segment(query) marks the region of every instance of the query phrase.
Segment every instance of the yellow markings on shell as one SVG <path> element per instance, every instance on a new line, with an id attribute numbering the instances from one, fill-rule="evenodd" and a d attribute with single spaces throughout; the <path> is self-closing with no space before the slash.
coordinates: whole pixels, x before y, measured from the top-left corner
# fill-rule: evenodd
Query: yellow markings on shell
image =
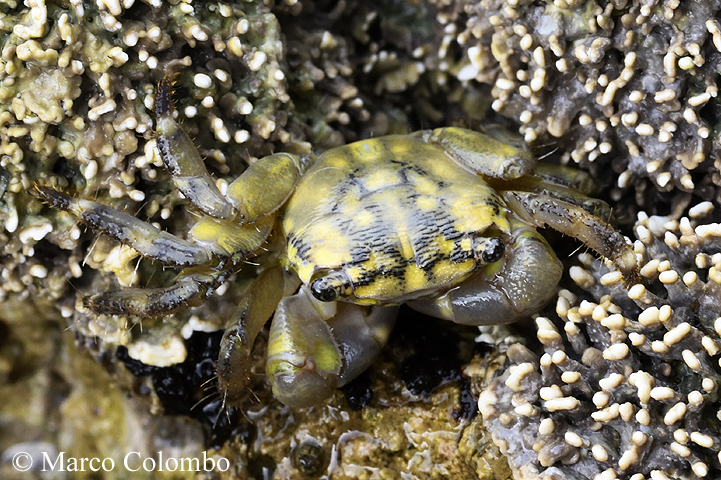
<path id="1" fill-rule="evenodd" d="M 419 144 L 418 141 L 411 137 L 398 135 L 390 137 L 387 141 L 384 141 L 385 146 L 392 155 L 397 158 L 403 158 L 413 154 L 416 150 Z"/>
<path id="2" fill-rule="evenodd" d="M 471 198 L 465 198 L 452 205 L 452 214 L 456 221 L 456 229 L 463 232 L 475 232 L 484 231 L 488 226 L 493 225 L 506 232 L 510 232 L 510 226 L 504 215 L 496 215 L 492 206 L 488 206 L 484 208 L 478 208 L 477 199 Z M 501 213 L 505 212 L 505 206 L 500 203 Z"/>
<path id="3" fill-rule="evenodd" d="M 381 275 L 374 278 L 374 279 L 370 284 L 360 286 L 355 289 L 355 293 L 358 298 L 377 299 L 390 299 L 398 296 L 400 292 L 405 291 L 398 278 L 390 275 L 387 276 Z"/>
<path id="4" fill-rule="evenodd" d="M 427 211 L 431 211 L 437 208 L 437 202 L 435 198 L 430 196 L 422 196 L 417 199 L 417 204 L 420 209 Z"/>
<path id="5" fill-rule="evenodd" d="M 436 263 L 432 268 L 432 272 L 435 277 L 441 281 L 440 283 L 450 282 L 454 280 L 458 281 L 462 275 L 473 270 L 475 266 L 475 262 L 473 259 L 469 259 L 462 262 L 455 263 L 449 260 L 445 259 Z"/>
<path id="6" fill-rule="evenodd" d="M 370 191 L 375 191 L 390 187 L 397 185 L 400 181 L 398 174 L 387 169 L 380 169 L 368 173 L 364 178 L 364 186 Z"/>
<path id="7" fill-rule="evenodd" d="M 439 253 L 446 257 L 450 255 L 455 249 L 455 240 L 450 240 L 446 239 L 443 235 L 437 235 L 433 240 L 434 244 L 437 245 Z"/>
<path id="8" fill-rule="evenodd" d="M 387 157 L 388 153 L 386 148 L 387 141 L 370 140 L 357 142 L 341 147 L 334 151 L 332 156 L 329 156 L 329 163 L 333 165 L 339 160 L 335 157 L 341 157 L 345 158 L 349 161 L 366 163 L 380 161 Z"/>
<path id="9" fill-rule="evenodd" d="M 310 282 L 312 276 L 315 271 L 315 266 L 309 262 L 302 261 L 302 262 L 295 261 L 291 264 L 293 264 L 296 272 L 301 281 L 307 284 Z"/>
<path id="10" fill-rule="evenodd" d="M 299 278 L 305 283 L 309 283 L 316 270 L 325 266 L 331 265 L 345 265 L 352 261 L 349 239 L 342 235 L 331 230 L 327 230 L 325 235 L 320 238 L 314 238 L 304 237 L 304 240 L 317 249 L 321 248 L 321 253 L 317 255 L 309 253 L 303 258 L 300 257 L 296 248 L 289 246 L 287 251 L 288 259 L 290 263 L 296 271 Z M 317 259 L 319 263 L 308 260 L 313 258 Z"/>
<path id="11" fill-rule="evenodd" d="M 416 291 L 423 290 L 429 286 L 428 279 L 426 272 L 415 263 L 407 264 L 404 274 L 405 287 L 407 291 Z"/>
<path id="12" fill-rule="evenodd" d="M 416 172 L 410 171 L 408 175 L 415 186 L 415 191 L 421 195 L 434 196 L 438 195 L 439 191 L 439 186 L 436 180 L 424 175 L 422 175 Z"/>
<path id="13" fill-rule="evenodd" d="M 472 257 L 473 237 L 488 230 L 510 231 L 506 206 L 501 196 L 479 175 L 460 165 L 437 143 L 429 144 L 417 136 L 393 135 L 362 141 L 326 151 L 308 172 L 287 204 L 283 229 L 290 237 L 303 240 L 288 250 L 288 263 L 306 284 L 323 271 L 345 270 L 354 287 L 354 295 L 347 299 L 360 305 L 391 301 L 438 288 L 448 288 L 467 278 L 477 265 L 474 259 L 450 261 L 458 255 Z M 429 272 L 417 265 L 417 261 L 433 266 Z M 372 253 L 366 254 L 369 240 L 374 245 Z"/>
<path id="14" fill-rule="evenodd" d="M 371 212 L 366 210 L 362 210 L 356 217 L 355 223 L 361 227 L 367 227 L 373 224 L 375 219 L 375 215 Z"/>
<path id="15" fill-rule="evenodd" d="M 398 238 L 400 246 L 400 251 L 402 258 L 408 260 L 412 260 L 415 258 L 415 254 L 411 240 L 406 230 L 405 229 L 398 232 Z"/>

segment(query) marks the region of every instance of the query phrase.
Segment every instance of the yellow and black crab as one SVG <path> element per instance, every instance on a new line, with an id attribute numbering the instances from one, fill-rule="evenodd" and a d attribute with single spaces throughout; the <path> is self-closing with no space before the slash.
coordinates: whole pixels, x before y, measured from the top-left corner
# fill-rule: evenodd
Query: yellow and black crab
<path id="1" fill-rule="evenodd" d="M 286 241 L 276 266 L 264 266 L 245 297 L 223 338 L 218 366 L 219 389 L 226 402 L 237 403 L 246 396 L 252 344 L 263 325 L 273 315 L 268 346 L 267 373 L 279 401 L 300 408 L 317 403 L 366 369 L 389 338 L 399 303 L 431 315 L 471 326 L 512 322 L 539 310 L 555 292 L 562 272 L 561 263 L 536 227 L 548 227 L 576 238 L 617 265 L 628 284 L 636 278 L 637 265 L 632 245 L 603 220 L 610 212 L 606 203 L 588 197 L 591 181 L 583 172 L 554 166 L 538 165 L 523 141 L 495 126 L 481 133 L 459 128 L 442 128 L 370 139 L 327 150 L 317 158 L 278 153 L 258 160 L 222 193 L 208 173 L 194 145 L 172 116 L 172 82 L 166 79 L 160 84 L 156 100 L 158 150 L 176 185 L 191 204 L 203 213 L 184 240 L 137 218 L 95 202 L 77 199 L 47 187 L 37 186 L 34 193 L 56 207 L 73 213 L 88 225 L 115 238 L 149 258 L 184 269 L 172 286 L 152 289 L 128 288 L 86 297 L 86 305 L 96 313 L 159 316 L 200 303 L 263 248 L 273 230 Z"/>

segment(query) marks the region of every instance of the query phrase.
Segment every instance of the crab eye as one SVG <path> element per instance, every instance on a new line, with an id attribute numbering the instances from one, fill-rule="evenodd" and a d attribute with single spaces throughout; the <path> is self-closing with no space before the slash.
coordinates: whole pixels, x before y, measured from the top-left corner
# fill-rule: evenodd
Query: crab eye
<path id="1" fill-rule="evenodd" d="M 338 292 L 333 283 L 329 281 L 327 277 L 322 277 L 313 281 L 310 286 L 311 294 L 318 300 L 324 302 L 330 302 L 335 300 L 338 296 Z"/>
<path id="2" fill-rule="evenodd" d="M 483 263 L 490 264 L 495 262 L 501 259 L 505 250 L 505 246 L 502 240 L 498 238 L 494 237 L 486 240 L 483 250 L 481 252 L 480 258 Z"/>

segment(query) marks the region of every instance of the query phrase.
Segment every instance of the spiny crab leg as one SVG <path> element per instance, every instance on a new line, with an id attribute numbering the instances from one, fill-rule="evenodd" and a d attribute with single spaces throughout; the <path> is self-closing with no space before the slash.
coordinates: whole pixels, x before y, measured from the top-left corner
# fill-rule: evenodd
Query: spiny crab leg
<path id="1" fill-rule="evenodd" d="M 277 267 L 265 270 L 255 279 L 249 289 L 243 297 L 221 341 L 217 367 L 218 389 L 225 405 L 236 405 L 246 398 L 251 379 L 250 374 L 252 363 L 251 353 L 254 342 L 260 330 L 272 315 L 284 293 L 284 276 L 281 268 Z"/>
<path id="2" fill-rule="evenodd" d="M 228 201 L 220 192 L 213 179 L 209 174 L 201 157 L 192 141 L 187 134 L 173 118 L 172 94 L 174 81 L 174 75 L 166 74 L 159 85 L 156 100 L 156 143 L 161 157 L 172 176 L 174 184 L 191 203 L 205 213 L 213 217 L 226 219 L 231 217 L 233 213 L 232 205 Z"/>
<path id="3" fill-rule="evenodd" d="M 84 223 L 93 229 L 107 234 L 124 244 L 131 246 L 145 257 L 160 261 L 165 264 L 177 266 L 189 266 L 205 264 L 212 260 L 212 253 L 203 246 L 177 237 L 133 216 L 96 202 L 77 199 L 48 187 L 36 185 L 33 192 L 40 198 L 56 208 L 72 213 Z"/>
<path id="4" fill-rule="evenodd" d="M 200 305 L 221 285 L 225 282 L 229 274 L 228 270 L 215 270 L 209 269 L 180 276 L 171 286 L 158 288 L 124 288 L 120 290 L 101 293 L 83 298 L 83 305 L 92 311 L 108 315 L 133 315 L 146 318 L 158 317 L 170 314 L 188 307 Z"/>
<path id="5" fill-rule="evenodd" d="M 259 219 L 274 212 L 282 206 L 293 191 L 298 181 L 313 158 L 300 158 L 293 154 L 279 153 L 267 156 L 251 164 L 240 177 L 229 185 L 226 196 L 220 192 L 213 179 L 209 174 L 201 157 L 189 136 L 173 117 L 172 96 L 172 75 L 167 74 L 159 85 L 156 101 L 157 135 L 156 141 L 161 158 L 170 172 L 175 185 L 192 204 L 210 216 L 221 219 L 234 219 L 241 223 L 254 223 Z"/>
<path id="6" fill-rule="evenodd" d="M 623 275 L 625 284 L 629 286 L 638 281 L 638 264 L 632 244 L 622 235 L 596 216 L 592 215 L 579 206 L 540 194 L 517 191 L 504 191 L 503 197 L 509 207 L 525 221 L 538 227 L 548 227 L 579 240 L 602 256 L 609 259 L 616 265 Z"/>

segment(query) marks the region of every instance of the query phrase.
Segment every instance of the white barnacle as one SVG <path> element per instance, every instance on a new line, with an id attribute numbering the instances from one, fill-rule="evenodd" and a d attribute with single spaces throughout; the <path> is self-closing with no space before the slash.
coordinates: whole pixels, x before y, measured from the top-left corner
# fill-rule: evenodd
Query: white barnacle
<path id="1" fill-rule="evenodd" d="M 619 403 L 615 403 L 611 405 L 600 410 L 592 412 L 591 416 L 594 421 L 601 422 L 609 422 L 613 420 L 618 417 L 619 413 Z"/>
<path id="2" fill-rule="evenodd" d="M 697 356 L 690 350 L 687 349 L 682 351 L 682 357 L 684 361 L 688 367 L 695 371 L 699 370 L 701 366 Z"/>
<path id="3" fill-rule="evenodd" d="M 665 344 L 670 346 L 683 340 L 691 331 L 692 327 L 688 322 L 683 322 L 678 325 L 664 334 L 663 340 Z"/>
<path id="4" fill-rule="evenodd" d="M 700 446 L 707 448 L 712 448 L 714 445 L 714 441 L 712 437 L 706 434 L 696 431 L 690 433 L 689 438 L 690 440 Z"/>
<path id="5" fill-rule="evenodd" d="M 549 387 L 541 387 L 539 391 L 539 395 L 541 399 L 546 400 L 546 401 L 564 397 L 563 393 L 558 385 L 553 385 Z"/>
<path id="6" fill-rule="evenodd" d="M 544 405 L 547 410 L 551 412 L 568 410 L 572 410 L 578 407 L 580 403 L 578 399 L 574 397 L 562 397 L 545 401 Z"/>
<path id="7" fill-rule="evenodd" d="M 536 369 L 532 363 L 525 362 L 520 364 L 509 367 L 509 375 L 505 382 L 505 385 L 512 390 L 517 392 L 522 390 L 523 380 Z"/>
<path id="8" fill-rule="evenodd" d="M 538 428 L 539 434 L 544 435 L 549 435 L 555 432 L 555 422 L 550 418 L 544 418 L 540 423 Z"/>
<path id="9" fill-rule="evenodd" d="M 248 63 L 248 68 L 252 71 L 258 71 L 265 63 L 267 59 L 267 54 L 262 51 L 256 51 L 253 55 L 251 59 Z"/>
<path id="10" fill-rule="evenodd" d="M 686 404 L 681 401 L 670 408 L 666 413 L 664 417 L 664 423 L 669 426 L 674 424 L 681 420 L 686 413 L 687 409 Z"/>
<path id="11" fill-rule="evenodd" d="M 637 388 L 639 400 L 644 404 L 648 403 L 651 397 L 651 392 L 655 382 L 654 378 L 646 372 L 638 370 L 640 371 L 633 372 L 628 378 L 629 384 Z"/>
<path id="12" fill-rule="evenodd" d="M 650 392 L 650 396 L 655 400 L 661 401 L 673 399 L 675 394 L 675 392 L 669 387 L 653 387 Z"/>
<path id="13" fill-rule="evenodd" d="M 624 343 L 617 343 L 609 346 L 603 353 L 603 357 L 607 360 L 615 361 L 623 359 L 627 357 L 630 352 L 628 345 Z"/>
<path id="14" fill-rule="evenodd" d="M 611 373 L 606 377 L 600 380 L 599 381 L 599 386 L 605 391 L 610 391 L 618 387 L 622 384 L 624 380 L 624 376 L 618 373 Z"/>
<path id="15" fill-rule="evenodd" d="M 209 89 L 212 85 L 212 79 L 207 74 L 203 73 L 198 73 L 194 75 L 194 84 L 198 87 L 204 89 Z"/>
<path id="16" fill-rule="evenodd" d="M 564 433 L 564 439 L 569 445 L 577 447 L 580 447 L 584 445 L 584 441 L 583 440 L 577 433 L 568 431 Z"/>
<path id="17" fill-rule="evenodd" d="M 45 220 L 35 225 L 24 228 L 18 232 L 18 237 L 22 244 L 26 244 L 32 240 L 37 242 L 41 240 L 49 233 L 53 231 L 53 228 L 52 224 L 49 220 Z"/>

